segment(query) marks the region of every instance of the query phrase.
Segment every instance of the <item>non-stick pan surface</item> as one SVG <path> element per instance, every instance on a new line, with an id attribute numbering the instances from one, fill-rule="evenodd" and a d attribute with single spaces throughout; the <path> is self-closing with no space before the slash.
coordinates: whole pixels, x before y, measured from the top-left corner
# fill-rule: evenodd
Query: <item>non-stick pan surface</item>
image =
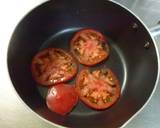
<path id="1" fill-rule="evenodd" d="M 132 14 L 121 6 L 111 2 L 103 0 L 75 0 L 57 0 L 47 2 L 36 8 L 23 18 L 21 22 L 17 26 L 12 36 L 8 50 L 8 67 L 11 79 L 18 94 L 27 105 L 35 112 L 44 118 L 55 124 L 63 126 L 78 128 L 79 127 L 91 127 L 96 128 L 105 127 L 118 127 L 122 125 L 142 107 L 148 99 L 154 88 L 157 77 L 158 66 L 156 49 L 150 35 L 142 23 Z M 69 115 L 61 116 L 48 110 L 45 103 L 45 99 L 47 88 L 38 85 L 33 79 L 31 73 L 31 61 L 34 55 L 40 50 L 50 47 L 62 48 L 69 51 L 70 41 L 75 32 L 83 28 L 92 28 L 101 32 L 107 36 L 111 51 L 109 59 L 99 64 L 100 67 L 110 67 L 115 73 L 120 81 L 121 87 L 121 94 L 120 98 L 116 104 L 110 108 L 102 111 L 93 110 L 87 107 L 80 101 L 73 111 Z M 74 80 L 69 82 L 75 83 Z"/>

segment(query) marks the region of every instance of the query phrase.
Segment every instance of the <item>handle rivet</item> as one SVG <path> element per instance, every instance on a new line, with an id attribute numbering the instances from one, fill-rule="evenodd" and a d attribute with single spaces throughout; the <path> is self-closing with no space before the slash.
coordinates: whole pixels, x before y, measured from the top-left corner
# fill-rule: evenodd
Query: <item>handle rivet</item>
<path id="1" fill-rule="evenodd" d="M 133 23 L 132 28 L 134 29 L 138 29 L 138 24 L 137 23 Z"/>
<path id="2" fill-rule="evenodd" d="M 150 47 L 150 42 L 147 41 L 144 45 L 144 48 L 147 49 Z"/>

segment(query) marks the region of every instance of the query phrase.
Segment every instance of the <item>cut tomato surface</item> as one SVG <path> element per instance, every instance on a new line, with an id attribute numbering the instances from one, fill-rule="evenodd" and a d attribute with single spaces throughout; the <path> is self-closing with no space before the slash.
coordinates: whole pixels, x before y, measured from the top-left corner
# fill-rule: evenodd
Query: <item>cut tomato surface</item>
<path id="1" fill-rule="evenodd" d="M 120 87 L 119 82 L 116 76 L 111 70 L 107 68 L 103 69 L 90 70 L 87 68 L 84 69 L 80 71 L 78 78 L 77 76 L 76 85 L 76 90 L 81 100 L 87 105 L 92 108 L 97 109 L 105 109 L 109 107 L 115 103 L 119 97 L 120 95 Z"/>
<path id="2" fill-rule="evenodd" d="M 36 54 L 32 61 L 32 73 L 35 80 L 39 83 L 46 86 L 56 84 L 70 80 L 77 72 L 77 65 L 75 61 L 72 56 L 68 53 L 61 49 L 53 48 L 49 48 L 44 50 Z"/>
<path id="3" fill-rule="evenodd" d="M 78 61 L 82 64 L 90 66 L 94 65 L 101 62 L 102 61 L 106 59 L 109 55 L 109 48 L 106 37 L 99 32 L 95 30 L 91 29 L 83 29 L 81 30 L 75 34 L 71 41 L 71 51 L 72 53 Z"/>
<path id="4" fill-rule="evenodd" d="M 48 107 L 51 111 L 55 112 L 61 115 L 64 115 L 72 111 L 73 107 L 77 104 L 78 98 L 78 96 L 75 90 L 75 87 L 67 84 L 59 84 L 54 86 L 49 89 L 48 94 L 46 98 L 46 103 Z"/>

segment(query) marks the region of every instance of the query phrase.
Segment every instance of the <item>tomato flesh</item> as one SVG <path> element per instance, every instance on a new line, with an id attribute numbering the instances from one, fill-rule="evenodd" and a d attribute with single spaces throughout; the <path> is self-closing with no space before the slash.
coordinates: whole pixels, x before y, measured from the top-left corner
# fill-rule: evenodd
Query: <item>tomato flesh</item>
<path id="1" fill-rule="evenodd" d="M 77 60 L 81 63 L 89 66 L 94 65 L 106 59 L 109 55 L 109 46 L 108 46 L 106 38 L 99 32 L 95 30 L 91 29 L 83 29 L 76 33 L 74 37 L 72 38 L 71 43 L 71 51 Z"/>
<path id="2" fill-rule="evenodd" d="M 53 48 L 49 48 L 44 50 L 36 54 L 32 61 L 32 73 L 35 80 L 39 83 L 43 85 L 51 85 L 56 84 L 70 80 L 76 73 L 77 71 L 77 65 L 72 56 L 68 54 L 68 53 L 61 49 Z"/>
<path id="3" fill-rule="evenodd" d="M 82 101 L 90 107 L 96 109 L 105 109 L 109 107 L 116 102 L 119 97 L 120 93 L 120 87 L 119 82 L 117 78 L 110 69 L 99 69 L 91 71 L 88 69 L 83 69 L 80 73 L 76 81 L 76 89 L 79 96 Z"/>
<path id="4" fill-rule="evenodd" d="M 47 105 L 50 110 L 57 113 L 61 115 L 64 115 L 70 112 L 77 103 L 78 99 L 78 96 L 76 92 L 74 87 L 70 85 L 64 84 L 61 84 L 54 86 L 49 89 L 48 94 L 46 100 Z"/>

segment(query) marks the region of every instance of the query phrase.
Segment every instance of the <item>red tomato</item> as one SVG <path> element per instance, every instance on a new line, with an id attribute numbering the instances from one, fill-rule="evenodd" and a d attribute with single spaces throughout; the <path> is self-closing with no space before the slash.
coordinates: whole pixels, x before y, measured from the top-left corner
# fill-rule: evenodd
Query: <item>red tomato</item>
<path id="1" fill-rule="evenodd" d="M 71 51 L 72 53 L 78 61 L 82 64 L 90 66 L 94 65 L 106 59 L 109 55 L 109 46 L 108 46 L 106 38 L 99 32 L 95 30 L 91 29 L 85 29 L 81 30 L 75 34 L 71 41 Z"/>
<path id="2" fill-rule="evenodd" d="M 54 86 L 49 89 L 48 94 L 46 100 L 47 105 L 50 110 L 59 114 L 64 115 L 70 112 L 77 103 L 78 99 L 78 96 L 75 90 L 75 87 L 65 84 L 59 84 Z"/>
<path id="3" fill-rule="evenodd" d="M 76 81 L 76 90 L 81 100 L 87 105 L 92 108 L 97 109 L 105 109 L 109 107 L 115 103 L 119 97 L 120 95 L 120 87 L 119 82 L 117 78 L 110 69 L 99 69 L 91 71 L 88 69 L 83 69 L 80 73 Z"/>
<path id="4" fill-rule="evenodd" d="M 68 54 L 68 53 L 61 49 L 53 48 L 49 48 L 44 50 L 36 54 L 32 61 L 32 73 L 35 80 L 39 83 L 46 86 L 56 84 L 70 80 L 76 73 L 77 71 L 77 65 L 72 56 Z"/>

